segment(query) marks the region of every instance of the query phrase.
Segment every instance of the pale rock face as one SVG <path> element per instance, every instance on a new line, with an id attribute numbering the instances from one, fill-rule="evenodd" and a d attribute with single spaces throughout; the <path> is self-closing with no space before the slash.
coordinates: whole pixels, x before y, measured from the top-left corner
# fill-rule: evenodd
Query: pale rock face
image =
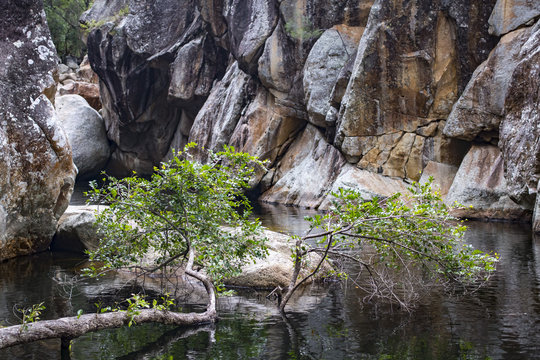
<path id="1" fill-rule="evenodd" d="M 540 15 L 540 2 L 533 0 L 498 0 L 488 21 L 490 26 L 489 29 L 490 33 L 497 36 L 503 35 L 521 26 L 526 24 Z"/>
<path id="2" fill-rule="evenodd" d="M 471 141 L 477 139 L 487 142 L 497 143 L 499 136 L 499 127 L 504 115 L 504 105 L 514 70 L 521 58 L 520 53 L 522 47 L 531 34 L 531 27 L 514 31 L 504 36 L 485 62 L 477 68 L 463 93 L 455 105 L 447 120 L 444 131 L 445 135 Z"/>
<path id="3" fill-rule="evenodd" d="M 219 151 L 223 150 L 223 145 L 227 145 L 235 129 L 244 109 L 252 96 L 253 80 L 238 67 L 237 63 L 233 63 L 229 68 L 222 80 L 214 86 L 212 92 L 202 108 L 197 115 L 194 121 L 189 134 L 189 141 L 197 143 L 198 147 L 203 147 L 209 150 Z"/>
<path id="4" fill-rule="evenodd" d="M 318 208 L 327 194 L 341 168 L 345 164 L 345 160 L 338 150 L 326 142 L 319 131 L 313 125 L 308 125 L 300 137 L 296 139 L 276 168 L 273 181 L 273 186 L 263 194 L 260 199 L 264 202 L 285 204 L 313 208 Z"/>
<path id="5" fill-rule="evenodd" d="M 519 60 L 512 74 L 505 102 L 504 112 L 505 116 L 501 124 L 499 147 L 503 154 L 505 174 L 511 196 L 526 208 L 533 208 L 538 191 L 537 186 L 540 176 L 540 21 L 532 29 L 531 34 L 521 48 L 519 55 Z"/>
<path id="6" fill-rule="evenodd" d="M 376 197 L 381 198 L 390 196 L 398 192 L 402 193 L 406 193 L 407 185 L 405 182 L 399 179 L 394 179 L 364 170 L 358 168 L 350 164 L 345 164 L 341 171 L 334 182 L 331 189 L 319 208 L 322 209 L 327 209 L 331 206 L 332 192 L 339 193 L 339 188 L 350 189 L 359 192 L 362 198 L 369 201 Z"/>
<path id="7" fill-rule="evenodd" d="M 327 114 L 330 109 L 332 93 L 340 74 L 347 62 L 353 58 L 356 52 L 356 48 L 363 32 L 363 28 L 350 28 L 344 25 L 339 26 L 335 26 L 325 31 L 313 46 L 309 54 L 304 67 L 303 83 L 305 95 L 306 106 L 310 122 L 317 126 L 324 127 L 331 125 L 326 123 Z"/>
<path id="8" fill-rule="evenodd" d="M 58 228 L 51 245 L 51 248 L 56 251 L 65 251 L 83 253 L 87 250 L 92 251 L 98 248 L 100 239 L 96 230 L 96 226 L 95 209 L 87 208 L 68 207 L 66 211 L 58 221 Z"/>
<path id="9" fill-rule="evenodd" d="M 421 183 L 426 183 L 431 176 L 433 179 L 432 188 L 440 192 L 443 199 L 445 199 L 454 180 L 456 174 L 458 170 L 458 167 L 438 162 L 430 161 L 423 170 L 422 175 L 419 181 Z"/>
<path id="10" fill-rule="evenodd" d="M 464 206 L 464 208 L 454 210 L 454 215 L 466 218 L 517 220 L 523 221 L 530 217 L 530 211 L 526 210 L 510 199 L 507 183 L 504 176 L 503 160 L 500 151 L 497 147 L 489 145 L 474 145 L 464 159 L 456 174 L 445 201 L 448 205 L 452 205 L 456 202 Z"/>
<path id="11" fill-rule="evenodd" d="M 88 105 L 85 99 L 78 95 L 65 95 L 56 98 L 56 109 L 59 119 L 65 130 L 73 151 L 73 160 L 78 169 L 77 179 L 87 179 L 97 176 L 104 168 L 110 156 L 110 148 L 105 129 L 103 120 L 97 111 Z"/>
<path id="12" fill-rule="evenodd" d="M 40 1 L 17 1 L 7 0 L 0 3 L 0 54 L 0 149 L 0 241 L 0 261 L 17 256 L 29 254 L 45 250 L 49 245 L 56 228 L 56 222 L 68 205 L 72 190 L 76 172 L 71 155 L 71 149 L 63 129 L 57 119 L 52 104 L 43 93 L 54 85 L 52 73 L 56 68 L 56 53 L 45 20 L 45 15 Z"/>
<path id="13" fill-rule="evenodd" d="M 234 278 L 225 280 L 225 283 L 229 285 L 249 287 L 265 289 L 273 289 L 278 286 L 286 287 L 289 284 L 294 265 L 291 255 L 291 240 L 290 236 L 267 230 L 261 234 L 267 239 L 268 255 L 265 259 L 258 260 L 253 264 L 248 264 L 243 266 L 241 274 Z M 304 277 L 314 270 L 320 258 L 319 254 L 312 254 L 309 259 L 311 265 L 301 271 L 300 277 Z M 325 263 L 322 267 L 319 277 L 326 274 L 330 267 Z"/>

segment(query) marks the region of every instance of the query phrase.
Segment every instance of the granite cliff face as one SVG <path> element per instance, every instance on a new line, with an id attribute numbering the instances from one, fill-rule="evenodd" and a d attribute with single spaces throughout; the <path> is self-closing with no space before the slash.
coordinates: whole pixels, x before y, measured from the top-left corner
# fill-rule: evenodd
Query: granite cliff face
<path id="1" fill-rule="evenodd" d="M 56 117 L 55 111 L 49 98 L 54 97 L 55 85 L 52 72 L 56 67 L 56 51 L 50 37 L 41 1 L 35 0 L 18 1 L 6 0 L 0 3 L 0 89 L 0 173 L 0 261 L 17 256 L 46 250 L 56 230 L 56 223 L 68 205 L 76 173 L 66 136 Z"/>
<path id="2" fill-rule="evenodd" d="M 407 182 L 433 173 L 449 198 L 468 199 L 478 208 L 466 216 L 511 219 L 527 217 L 535 204 L 538 179 L 538 66 L 538 7 L 529 1 L 477 0 L 414 0 L 406 2 L 394 0 L 244 0 L 114 0 L 98 0 L 81 19 L 94 28 L 88 36 L 89 60 L 100 79 L 105 123 L 114 150 L 108 169 L 120 175 L 134 170 L 144 173 L 190 140 L 213 150 L 229 144 L 268 160 L 268 172 L 260 173 L 254 181 L 263 201 L 313 207 L 327 207 L 329 190 L 341 186 L 355 187 L 369 197 L 403 190 Z M 476 171 L 483 158 L 492 173 Z"/>

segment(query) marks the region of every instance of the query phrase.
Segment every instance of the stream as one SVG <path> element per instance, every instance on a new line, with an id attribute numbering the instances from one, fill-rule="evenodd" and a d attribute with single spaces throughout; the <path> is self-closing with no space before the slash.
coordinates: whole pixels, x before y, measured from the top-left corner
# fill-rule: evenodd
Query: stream
<path id="1" fill-rule="evenodd" d="M 410 314 L 386 306 L 363 303 L 361 294 L 352 286 L 338 282 L 312 286 L 289 308 L 288 321 L 284 321 L 276 311 L 274 303 L 266 299 L 267 292 L 245 290 L 234 296 L 219 299 L 220 322 L 212 326 L 184 328 L 154 324 L 148 324 L 87 334 L 73 341 L 70 353 L 60 354 L 60 340 L 49 340 L 0 350 L 0 359 L 269 359 L 532 359 L 540 359 L 540 241 L 532 238 L 528 224 L 516 224 L 469 222 L 466 240 L 479 249 L 499 252 L 501 259 L 497 272 L 488 285 L 472 295 L 454 297 L 435 294 Z M 85 259 L 73 254 L 48 252 L 0 263 L 0 325 L 19 324 L 15 308 L 43 302 L 46 307 L 42 320 L 75 315 L 80 308 L 86 313 L 96 311 L 96 303 L 117 296 L 126 280 L 114 275 L 99 281 L 89 279 L 72 285 L 69 280 L 84 267 Z M 301 233 L 307 228 L 303 218 L 309 211 L 278 206 L 260 205 L 255 210 L 263 224 L 273 230 Z M 202 302 L 191 299 L 181 306 L 187 310 L 203 310 Z"/>

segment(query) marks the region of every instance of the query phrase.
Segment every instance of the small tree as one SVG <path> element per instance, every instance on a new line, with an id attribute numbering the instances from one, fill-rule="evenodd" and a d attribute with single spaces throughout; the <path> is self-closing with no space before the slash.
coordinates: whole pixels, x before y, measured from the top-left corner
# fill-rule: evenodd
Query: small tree
<path id="1" fill-rule="evenodd" d="M 439 193 L 432 191 L 432 179 L 426 184 L 415 183 L 410 187 L 408 196 L 403 196 L 399 193 L 387 198 L 364 199 L 358 191 L 342 189 L 334 195 L 333 206 L 329 212 L 309 218 L 311 229 L 307 236 L 296 238 L 293 251 L 294 269 L 290 283 L 285 289 L 277 288 L 279 307 L 282 312 L 292 295 L 306 281 L 320 271 L 323 262 L 331 258 L 337 275 L 351 280 L 366 291 L 366 299 L 377 298 L 398 304 L 406 309 L 414 305 L 419 298 L 421 290 L 436 287 L 444 287 L 447 291 L 458 286 L 464 288 L 477 287 L 486 281 L 494 270 L 498 258 L 497 254 L 490 255 L 474 249 L 462 240 L 466 227 L 451 216 Z M 314 270 L 306 277 L 299 279 L 300 271 L 306 266 L 308 254 L 313 252 L 323 255 Z"/>
<path id="2" fill-rule="evenodd" d="M 133 268 L 142 270 L 143 274 L 161 270 L 166 274 L 166 267 L 178 269 L 192 262 L 202 265 L 209 280 L 222 291 L 222 280 L 239 274 L 242 265 L 250 259 L 263 257 L 266 252 L 264 239 L 258 236 L 260 225 L 258 220 L 250 219 L 251 206 L 244 194 L 255 166 L 262 163 L 248 154 L 235 152 L 232 147 L 226 147 L 224 152 L 209 153 L 208 163 L 203 164 L 191 160 L 189 152 L 196 144 L 189 144 L 182 153 L 175 155 L 172 160 L 161 164 L 149 179 L 134 176 L 122 179 L 111 177 L 106 178 L 107 185 L 100 188 L 93 181 L 90 201 L 109 205 L 97 213 L 97 222 L 103 240 L 98 249 L 90 253 L 90 259 L 102 262 L 106 268 Z"/>
<path id="3" fill-rule="evenodd" d="M 266 252 L 265 239 L 258 236 L 260 225 L 258 221 L 249 218 L 251 206 L 243 193 L 247 187 L 255 166 L 262 165 L 260 161 L 246 154 L 235 152 L 233 148 L 226 148 L 224 152 L 210 153 L 207 164 L 191 161 L 188 151 L 195 145 L 190 143 L 183 153 L 177 154 L 169 161 L 154 169 L 154 174 L 148 179 L 135 176 L 122 179 L 111 177 L 106 178 L 106 185 L 101 188 L 92 182 L 91 201 L 107 204 L 97 215 L 97 221 L 103 239 L 98 249 L 90 254 L 90 258 L 101 262 L 103 266 L 93 272 L 107 268 L 137 268 L 144 274 L 160 271 L 169 274 L 165 269 L 172 268 L 171 276 L 177 276 L 182 269 L 186 275 L 202 282 L 208 295 L 208 303 L 205 313 L 181 313 L 169 311 L 169 304 L 148 303 L 143 297 L 136 295 L 126 301 L 130 304 L 126 310 L 115 309 L 106 313 L 107 308 L 100 309 L 99 314 L 85 314 L 54 320 L 25 322 L 20 326 L 13 326 L 0 329 L 0 348 L 43 339 L 62 338 L 62 346 L 69 347 L 69 340 L 87 332 L 130 325 L 134 323 L 155 322 L 179 325 L 192 325 L 217 321 L 215 288 L 221 290 L 222 279 L 239 274 L 240 266 L 251 259 L 264 256 Z M 195 270 L 195 265 L 202 267 L 204 271 Z"/>

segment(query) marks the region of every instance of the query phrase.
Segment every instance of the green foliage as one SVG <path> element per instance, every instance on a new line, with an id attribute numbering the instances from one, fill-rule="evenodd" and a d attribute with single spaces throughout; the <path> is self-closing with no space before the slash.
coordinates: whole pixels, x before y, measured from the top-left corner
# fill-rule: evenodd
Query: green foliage
<path id="1" fill-rule="evenodd" d="M 91 259 L 101 261 L 108 268 L 136 267 L 146 272 L 151 272 L 179 267 L 185 262 L 188 251 L 193 248 L 196 257 L 195 262 L 204 269 L 219 291 L 223 279 L 239 274 L 241 265 L 250 259 L 263 257 L 266 253 L 265 240 L 258 237 L 260 225 L 258 220 L 249 219 L 251 207 L 243 192 L 247 187 L 255 165 L 262 165 L 259 161 L 247 154 L 235 152 L 232 147 L 226 147 L 223 152 L 209 153 L 209 161 L 205 165 L 192 160 L 189 152 L 196 144 L 189 144 L 182 152 L 174 155 L 173 159 L 156 168 L 150 179 L 134 176 L 122 179 L 106 177 L 107 184 L 102 189 L 92 182 L 91 201 L 109 205 L 97 213 L 97 223 L 103 239 L 99 248 L 90 254 Z"/>
<path id="2" fill-rule="evenodd" d="M 474 249 L 462 240 L 466 228 L 449 214 L 449 209 L 442 200 L 438 192 L 432 192 L 431 181 L 424 184 L 415 183 L 410 187 L 408 196 L 397 194 L 384 199 L 376 198 L 367 201 L 357 191 L 342 189 L 334 195 L 333 207 L 328 213 L 307 218 L 311 223 L 311 229 L 319 232 L 297 240 L 293 253 L 293 257 L 297 264 L 303 265 L 309 252 L 317 252 L 326 257 L 355 263 L 357 266 L 344 267 L 335 273 L 352 280 L 351 268 L 363 272 L 365 276 L 354 277 L 357 286 L 365 289 L 368 293 L 367 298 L 377 297 L 396 302 L 406 307 L 418 299 L 418 288 L 424 286 L 453 285 L 458 284 L 467 286 L 481 283 L 489 278 L 498 260 L 497 254 L 490 255 Z M 316 239 L 315 247 L 309 247 L 306 241 L 310 239 Z"/>
<path id="3" fill-rule="evenodd" d="M 64 60 L 67 55 L 71 55 L 80 58 L 85 52 L 85 46 L 81 39 L 81 34 L 79 22 L 79 18 L 83 12 L 87 10 L 91 5 L 89 0 L 44 0 L 44 8 L 52 38 L 59 56 Z"/>
<path id="4" fill-rule="evenodd" d="M 286 33 L 290 36 L 295 39 L 304 40 L 302 41 L 310 40 L 314 38 L 318 38 L 324 31 L 321 29 L 316 29 L 308 18 L 302 16 L 302 23 L 298 24 L 291 22 L 285 23 L 285 29 Z"/>
<path id="5" fill-rule="evenodd" d="M 81 29 L 83 30 L 86 35 L 93 30 L 100 27 L 106 23 L 111 22 L 115 24 L 115 26 L 126 16 L 129 14 L 129 7 L 127 4 L 126 6 L 113 15 L 108 17 L 103 18 L 99 20 L 91 20 L 86 23 L 80 25 Z"/>
<path id="6" fill-rule="evenodd" d="M 32 307 L 16 309 L 22 316 L 22 322 L 20 332 L 28 330 L 28 325 L 39 320 L 42 312 L 45 308 L 44 304 L 42 301 L 41 303 L 30 306 Z"/>

